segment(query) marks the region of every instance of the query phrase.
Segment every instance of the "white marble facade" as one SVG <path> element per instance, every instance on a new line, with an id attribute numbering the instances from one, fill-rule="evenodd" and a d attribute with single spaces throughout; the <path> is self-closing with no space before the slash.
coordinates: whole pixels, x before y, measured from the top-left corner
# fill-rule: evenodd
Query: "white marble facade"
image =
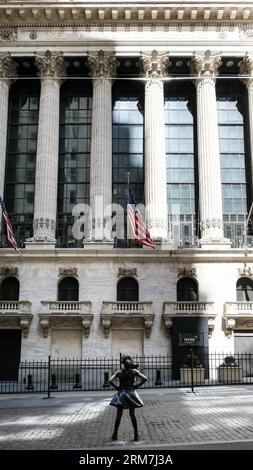
<path id="1" fill-rule="evenodd" d="M 197 313 L 208 316 L 209 326 L 209 352 L 234 352 L 234 330 L 253 331 L 253 310 L 234 306 L 236 299 L 236 283 L 240 276 L 253 277 L 253 250 L 249 248 L 234 249 L 224 237 L 222 226 L 222 207 L 217 115 L 215 104 L 215 84 L 220 63 L 225 57 L 242 57 L 240 74 L 248 91 L 251 158 L 253 162 L 253 41 L 253 7 L 242 1 L 232 8 L 226 0 L 217 7 L 216 2 L 209 1 L 204 5 L 197 0 L 192 2 L 190 7 L 181 2 L 168 2 L 163 6 L 147 1 L 139 5 L 130 1 L 126 7 L 120 0 L 115 7 L 109 7 L 98 1 L 91 1 L 87 7 L 81 2 L 53 2 L 46 0 L 35 7 L 30 2 L 22 1 L 22 7 L 12 0 L 0 2 L 1 21 L 0 30 L 0 194 L 3 192 L 6 151 L 8 99 L 11 82 L 18 79 L 15 58 L 35 56 L 41 81 L 40 107 L 37 150 L 34 221 L 34 233 L 19 257 L 13 250 L 0 249 L 0 282 L 11 268 L 20 281 L 20 301 L 26 301 L 16 319 L 4 303 L 0 304 L 0 329 L 23 328 L 21 359 L 43 359 L 49 354 L 56 356 L 85 357 L 117 355 L 124 344 L 136 354 L 171 354 L 171 322 L 177 282 L 184 275 L 195 278 L 199 288 L 199 301 L 205 305 Z M 60 249 L 55 247 L 55 234 L 58 160 L 59 104 L 60 89 L 69 56 L 88 60 L 93 80 L 93 99 L 90 190 L 91 205 L 97 195 L 103 195 L 105 205 L 111 202 L 111 163 L 112 159 L 111 92 L 112 84 L 116 77 L 117 56 L 133 56 L 141 59 L 145 80 L 145 195 L 150 208 L 147 221 L 152 237 L 168 240 L 167 225 L 163 104 L 163 80 L 168 72 L 166 68 L 170 56 L 189 57 L 196 86 L 199 176 L 200 174 L 201 247 L 178 250 L 171 246 L 160 250 L 110 249 L 100 243 L 104 237 L 100 237 L 87 247 L 78 249 Z M 129 272 L 138 280 L 140 309 L 135 316 L 127 311 L 119 316 L 110 313 L 114 307 L 103 302 L 115 303 L 119 270 Z M 73 275 L 79 282 L 79 305 L 71 317 L 67 309 L 59 311 L 56 306 L 58 281 L 66 275 Z M 185 316 L 197 314 L 194 309 Z"/>

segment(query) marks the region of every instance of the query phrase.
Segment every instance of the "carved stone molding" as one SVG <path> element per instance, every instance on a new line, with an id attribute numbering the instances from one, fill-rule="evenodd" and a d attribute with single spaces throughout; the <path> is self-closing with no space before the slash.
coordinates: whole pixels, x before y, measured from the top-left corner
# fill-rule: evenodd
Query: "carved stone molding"
<path id="1" fill-rule="evenodd" d="M 191 268 L 181 267 L 183 268 L 178 268 L 178 277 L 184 276 L 191 277 L 197 277 L 197 275 L 196 268 Z"/>
<path id="2" fill-rule="evenodd" d="M 0 276 L 16 276 L 17 278 L 18 274 L 18 267 L 14 267 L 10 266 L 12 267 L 1 267 L 0 270 Z"/>
<path id="3" fill-rule="evenodd" d="M 5 54 L 0 54 L 0 79 L 3 78 L 11 78 L 16 77 L 17 73 L 17 68 L 18 64 L 14 61 L 10 54 L 11 53 L 3 53 Z M 9 82 L 10 84 L 10 81 L 6 81 Z"/>
<path id="4" fill-rule="evenodd" d="M 169 58 L 167 54 L 159 54 L 157 50 L 154 50 L 149 54 L 141 52 L 141 62 L 144 75 L 148 78 L 152 78 L 155 79 L 163 77 L 167 75 L 167 68 L 169 60 Z"/>
<path id="5" fill-rule="evenodd" d="M 46 337 L 48 336 L 50 328 L 50 323 L 49 319 L 44 318 L 40 318 L 40 326 L 42 330 L 43 336 Z"/>
<path id="6" fill-rule="evenodd" d="M 146 337 L 149 338 L 151 334 L 153 323 L 155 315 L 153 314 L 149 314 L 147 315 L 143 315 L 144 321 L 144 329 Z"/>
<path id="7" fill-rule="evenodd" d="M 23 335 L 25 338 L 27 337 L 29 332 L 30 326 L 32 319 L 32 315 L 28 315 L 30 316 L 25 316 L 20 318 L 20 326 L 22 330 L 23 334 Z"/>
<path id="8" fill-rule="evenodd" d="M 92 76 L 98 78 L 98 77 L 103 78 L 109 78 L 116 77 L 117 71 L 117 61 L 115 53 L 105 53 L 102 49 L 93 55 L 88 55 L 88 63 Z"/>
<path id="9" fill-rule="evenodd" d="M 55 220 L 47 218 L 39 218 L 41 219 L 35 218 L 33 222 L 33 226 L 35 230 L 36 229 L 39 227 L 44 228 L 49 228 L 49 227 L 53 230 L 55 229 L 56 225 Z"/>
<path id="10" fill-rule="evenodd" d="M 239 268 L 238 271 L 240 276 L 245 277 L 243 276 L 249 277 L 253 277 L 253 268 L 250 267 L 245 264 L 243 268 Z"/>
<path id="11" fill-rule="evenodd" d="M 222 61 L 219 53 L 213 53 L 209 50 L 207 50 L 203 53 L 194 52 L 194 54 L 190 64 L 191 72 L 196 75 L 200 78 L 212 78 L 213 80 L 217 77 L 218 73 L 218 68 L 222 65 Z"/>
<path id="12" fill-rule="evenodd" d="M 58 78 L 65 77 L 67 64 L 66 63 L 63 56 L 63 53 L 53 52 L 48 50 L 44 53 L 36 53 L 35 62 L 39 70 L 40 76 L 43 78 Z"/>
<path id="13" fill-rule="evenodd" d="M 118 268 L 118 277 L 127 277 L 131 276 L 138 277 L 137 270 L 137 268 Z"/>
<path id="14" fill-rule="evenodd" d="M 111 317 L 112 316 L 101 315 L 102 322 L 104 334 L 106 338 L 108 338 L 110 333 L 112 324 Z"/>
<path id="15" fill-rule="evenodd" d="M 0 41 L 5 42 L 12 42 L 17 40 L 17 32 L 12 30 L 3 30 L 5 31 L 0 31 Z"/>
<path id="16" fill-rule="evenodd" d="M 211 227 L 215 228 L 219 228 L 219 229 L 223 227 L 223 222 L 221 219 L 217 218 L 214 218 L 210 219 L 202 219 L 201 222 L 201 230 L 205 230 L 211 228 Z"/>
<path id="17" fill-rule="evenodd" d="M 215 327 L 215 319 L 213 318 L 208 318 L 208 334 L 209 338 L 211 338 Z"/>
<path id="18" fill-rule="evenodd" d="M 71 266 L 67 267 L 59 268 L 58 277 L 67 276 L 76 276 L 77 278 L 78 274 L 77 271 L 77 267 L 74 267 Z"/>
<path id="19" fill-rule="evenodd" d="M 82 326 L 84 331 L 84 335 L 87 339 L 89 337 L 91 325 L 94 316 L 93 315 L 93 314 L 82 315 Z"/>
<path id="20" fill-rule="evenodd" d="M 167 337 L 170 338 L 172 333 L 172 317 L 163 313 L 163 315 L 162 315 L 164 323 L 166 334 Z"/>
<path id="21" fill-rule="evenodd" d="M 22 315 L 18 314 L 17 315 L 13 314 L 7 314 L 9 313 L 0 316 L 0 327 L 3 328 L 18 328 L 20 327 L 22 331 L 25 338 L 28 336 L 31 322 L 33 317 L 32 314 L 26 314 Z"/>
<path id="22" fill-rule="evenodd" d="M 253 86 L 253 55 L 248 53 L 246 53 L 246 54 L 242 61 L 241 60 L 240 69 L 240 74 L 244 76 L 248 76 L 248 78 L 243 78 L 242 80 L 244 84 L 248 87 Z"/>

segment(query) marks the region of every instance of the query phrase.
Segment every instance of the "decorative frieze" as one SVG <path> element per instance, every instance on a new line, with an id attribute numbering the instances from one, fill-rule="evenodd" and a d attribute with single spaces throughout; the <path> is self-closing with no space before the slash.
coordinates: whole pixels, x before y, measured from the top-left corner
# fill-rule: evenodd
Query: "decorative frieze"
<path id="1" fill-rule="evenodd" d="M 137 272 L 137 268 L 118 268 L 118 277 L 136 277 L 138 276 Z"/>
<path id="2" fill-rule="evenodd" d="M 6 276 L 4 277 L 11 276 L 18 277 L 19 271 L 18 272 L 18 267 L 14 267 L 10 266 L 12 267 L 1 267 L 0 270 L 0 276 Z"/>
<path id="3" fill-rule="evenodd" d="M 191 268 L 181 267 L 183 268 L 178 268 L 178 277 L 184 276 L 187 277 L 197 277 L 197 275 L 196 268 Z"/>
<path id="4" fill-rule="evenodd" d="M 59 268 L 58 277 L 67 276 L 73 276 L 77 277 L 78 275 L 77 271 L 77 267 L 75 267 L 69 266 L 71 267 L 67 267 Z"/>
<path id="5" fill-rule="evenodd" d="M 12 42 L 17 40 L 17 32 L 12 30 L 3 30 L 5 31 L 0 31 L 0 42 Z"/>
<path id="6" fill-rule="evenodd" d="M 250 267 L 245 264 L 243 267 L 244 268 L 239 268 L 238 271 L 240 276 L 253 277 L 253 268 Z"/>

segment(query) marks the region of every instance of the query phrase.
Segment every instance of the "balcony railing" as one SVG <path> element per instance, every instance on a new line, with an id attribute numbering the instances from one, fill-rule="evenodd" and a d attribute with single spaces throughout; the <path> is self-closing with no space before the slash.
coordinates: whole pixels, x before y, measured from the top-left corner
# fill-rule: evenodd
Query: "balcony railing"
<path id="1" fill-rule="evenodd" d="M 228 302 L 224 304 L 224 322 L 225 332 L 228 337 L 230 337 L 234 329 L 239 329 L 244 330 L 245 328 L 249 329 L 253 329 L 253 302 L 243 301 L 236 302 Z"/>
<path id="2" fill-rule="evenodd" d="M 104 301 L 103 304 L 102 309 L 102 313 L 111 314 L 146 314 L 152 313 L 152 303 L 151 301 L 141 302 L 136 302 L 132 301 L 130 302 L 126 301 L 110 302 Z"/>
<path id="3" fill-rule="evenodd" d="M 90 313 L 91 309 L 91 302 L 87 301 L 41 301 L 41 313 L 56 315 L 81 314 L 79 315 Z"/>
<path id="4" fill-rule="evenodd" d="M 241 301 L 236 302 L 229 302 L 225 303 L 225 306 L 224 311 L 226 315 L 232 316 L 247 315 L 252 315 L 253 317 L 253 302 L 247 301 Z"/>
<path id="5" fill-rule="evenodd" d="M 0 315 L 4 315 L 13 314 L 13 315 L 18 314 L 29 314 L 31 309 L 31 303 L 27 301 L 0 301 Z"/>
<path id="6" fill-rule="evenodd" d="M 173 317 L 180 316 L 190 315 L 205 316 L 208 318 L 208 327 L 209 337 L 211 337 L 213 331 L 215 326 L 215 318 L 217 314 L 214 309 L 214 304 L 210 302 L 192 301 L 181 301 L 176 302 L 164 302 L 163 317 L 165 327 L 168 338 L 171 336 L 172 325 L 173 321 Z"/>
<path id="7" fill-rule="evenodd" d="M 190 314 L 194 313 L 203 314 L 212 314 L 213 312 L 213 303 L 209 302 L 193 301 L 181 301 L 183 302 L 177 301 L 179 302 L 165 302 L 164 305 L 164 313 L 168 314 L 169 315 L 173 315 L 173 316 L 178 313 L 185 313 Z"/>
<path id="8" fill-rule="evenodd" d="M 90 329 L 93 318 L 93 314 L 91 312 L 91 302 L 87 301 L 41 301 L 41 310 L 39 314 L 40 324 L 44 337 L 47 337 L 49 333 L 51 327 L 56 327 L 63 328 L 71 326 L 75 328 L 83 328 L 85 337 L 88 337 L 90 333 Z"/>
<path id="9" fill-rule="evenodd" d="M 150 338 L 153 322 L 155 315 L 152 307 L 153 303 L 150 301 L 139 302 L 129 301 L 115 301 L 117 302 L 104 301 L 102 305 L 101 317 L 104 331 L 105 337 L 108 337 L 113 323 L 119 319 L 123 322 L 122 317 L 126 318 L 128 323 L 133 319 L 135 319 L 144 329 L 146 337 Z"/>
<path id="10" fill-rule="evenodd" d="M 0 301 L 0 327 L 2 323 L 3 324 L 12 327 L 20 327 L 23 332 L 24 337 L 28 336 L 30 325 L 32 320 L 31 307 L 31 303 L 28 301 Z"/>

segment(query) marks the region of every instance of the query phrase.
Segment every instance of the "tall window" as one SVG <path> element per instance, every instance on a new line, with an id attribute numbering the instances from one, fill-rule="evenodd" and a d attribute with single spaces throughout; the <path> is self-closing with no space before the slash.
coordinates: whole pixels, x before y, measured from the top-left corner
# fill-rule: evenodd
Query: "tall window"
<path id="1" fill-rule="evenodd" d="M 113 168 L 112 175 L 113 185 L 112 189 L 113 197 L 113 202 L 119 204 L 126 209 L 128 198 L 127 180 L 129 171 L 130 186 L 137 203 L 144 203 L 144 174 L 143 151 L 143 111 L 142 107 L 144 95 L 144 90 L 142 86 L 127 82 L 122 81 L 115 84 L 113 88 Z"/>
<path id="2" fill-rule="evenodd" d="M 252 279 L 246 278 L 247 277 L 243 277 L 238 280 L 236 285 L 237 301 L 253 301 L 253 283 Z"/>
<path id="3" fill-rule="evenodd" d="M 75 243 L 72 233 L 72 227 L 74 220 L 72 216 L 72 211 L 74 206 L 79 203 L 84 203 L 89 204 L 90 162 L 91 132 L 92 110 L 92 92 L 91 83 L 79 81 L 66 81 L 61 90 L 60 113 L 60 136 L 59 159 L 58 188 L 57 225 L 57 237 L 59 246 L 70 246 Z"/>
<path id="4" fill-rule="evenodd" d="M 17 241 L 21 246 L 27 238 L 32 237 L 35 181 L 36 153 L 40 87 L 38 81 L 29 80 L 29 83 L 23 80 L 11 86 L 8 131 L 7 154 L 6 162 L 5 191 L 4 197 L 6 206 L 12 222 Z"/>
<path id="5" fill-rule="evenodd" d="M 191 278 L 186 278 L 186 277 L 180 279 L 177 284 L 177 301 L 198 301 L 198 286 L 195 280 Z"/>
<path id="6" fill-rule="evenodd" d="M 13 277 L 9 277 L 5 279 L 1 282 L 0 289 L 0 300 L 9 301 L 18 301 L 19 299 L 19 282 L 17 278 Z"/>
<path id="7" fill-rule="evenodd" d="M 74 278 L 70 277 L 67 277 L 62 279 L 59 283 L 58 288 L 58 301 L 78 301 L 79 299 L 79 285 L 78 281 Z"/>
<path id="8" fill-rule="evenodd" d="M 224 232 L 226 237 L 231 239 L 237 244 L 239 239 L 243 233 L 244 224 L 247 214 L 247 188 L 246 165 L 245 131 L 244 129 L 246 116 L 245 113 L 243 90 L 243 85 L 239 83 L 225 81 L 225 84 L 221 83 L 217 84 L 217 97 L 219 129 L 220 156 L 223 204 Z"/>
<path id="9" fill-rule="evenodd" d="M 194 146 L 194 118 L 192 96 L 194 96 L 194 88 L 184 83 L 183 88 L 181 84 L 169 85 L 165 87 L 165 113 L 166 135 L 166 156 L 167 178 L 167 195 L 169 218 L 170 223 L 172 223 L 172 230 L 173 238 L 179 242 L 192 242 L 195 234 L 196 202 L 195 173 L 196 175 L 196 154 Z"/>
<path id="10" fill-rule="evenodd" d="M 133 278 L 129 277 L 125 277 L 125 278 L 120 279 L 117 286 L 117 301 L 139 301 L 139 286 L 137 281 Z"/>

